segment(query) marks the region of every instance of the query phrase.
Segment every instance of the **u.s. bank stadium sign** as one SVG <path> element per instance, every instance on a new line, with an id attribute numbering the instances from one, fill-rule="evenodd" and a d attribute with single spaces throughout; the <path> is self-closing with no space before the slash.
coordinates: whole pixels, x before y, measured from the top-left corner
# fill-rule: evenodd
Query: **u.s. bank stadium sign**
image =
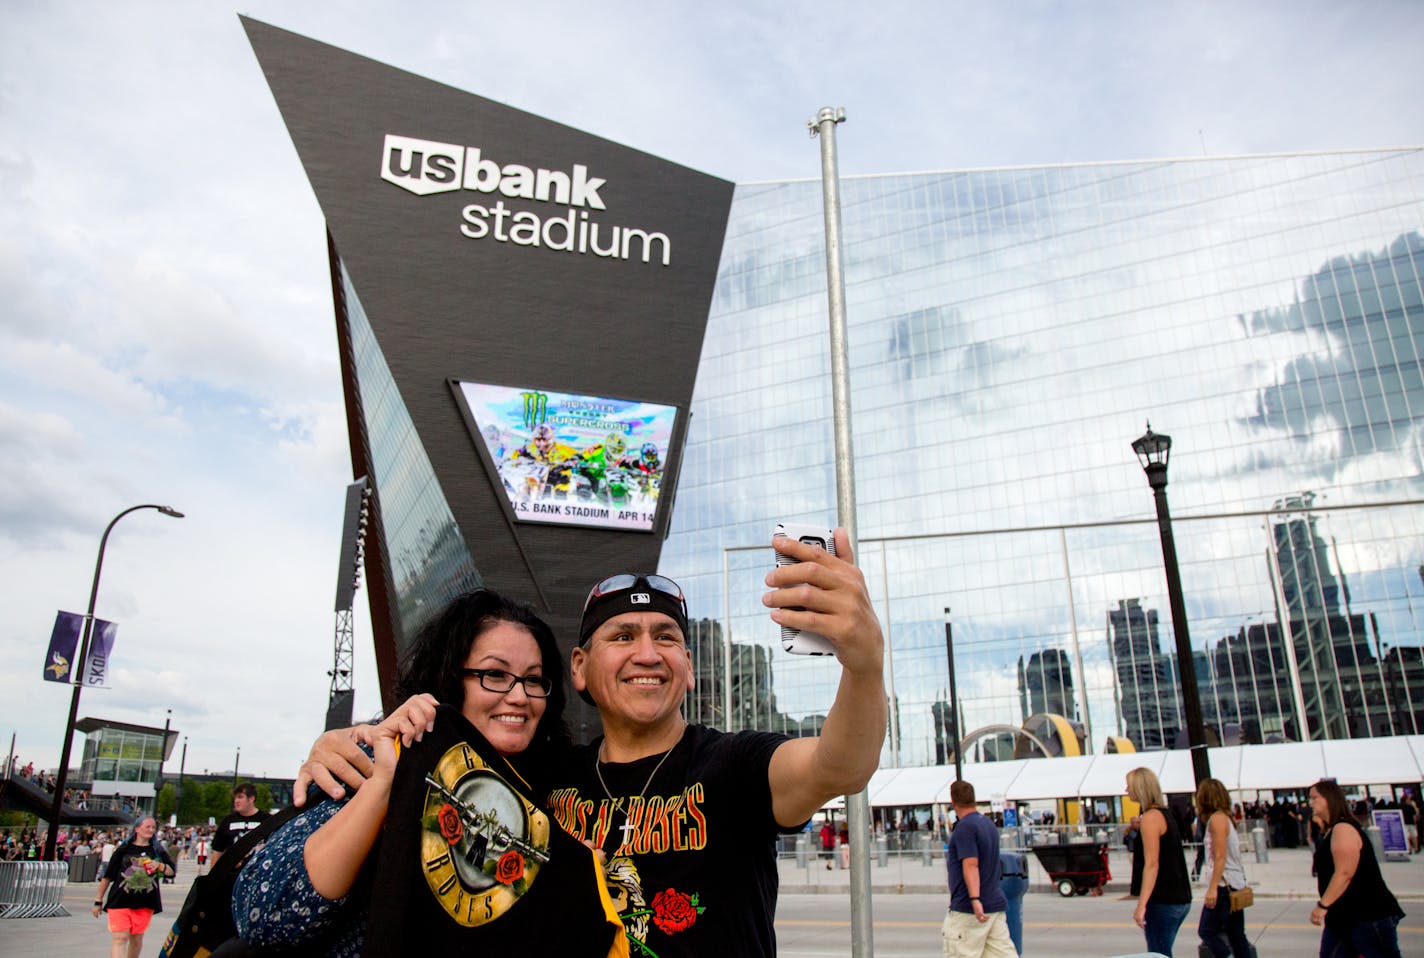
<path id="1" fill-rule="evenodd" d="M 467 204 L 461 210 L 460 233 L 472 240 L 492 239 L 497 242 L 621 260 L 660 261 L 664 267 L 671 265 L 671 241 L 665 233 L 605 223 L 589 214 L 607 209 L 600 192 L 607 180 L 591 176 L 586 165 L 573 164 L 571 170 L 553 170 L 516 163 L 502 163 L 483 155 L 481 148 L 388 134 L 384 136 L 380 178 L 418 196 L 466 190 L 491 197 Z M 545 203 L 564 208 L 544 215 L 527 209 L 513 209 L 504 203 L 506 198 Z"/>

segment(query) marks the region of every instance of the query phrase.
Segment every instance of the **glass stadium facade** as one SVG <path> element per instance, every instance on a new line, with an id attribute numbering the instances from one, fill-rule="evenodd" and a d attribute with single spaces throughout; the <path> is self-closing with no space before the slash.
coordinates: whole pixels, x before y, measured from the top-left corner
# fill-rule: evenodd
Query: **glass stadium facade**
<path id="1" fill-rule="evenodd" d="M 1146 427 L 1171 435 L 1170 494 L 1196 673 L 1207 723 L 1224 742 L 1340 738 L 1424 731 L 1424 374 L 1424 149 L 1402 149 L 849 177 L 842 181 L 860 559 L 890 640 L 892 726 L 885 765 L 943 762 L 956 721 L 965 734 L 989 725 L 1021 726 L 1038 712 L 1062 713 L 1095 753 L 1112 737 L 1146 748 L 1171 746 L 1182 728 L 1175 645 L 1151 492 L 1129 445 Z M 738 185 L 694 397 L 686 457 L 662 568 L 690 593 L 701 682 L 688 717 L 724 726 L 813 729 L 835 693 L 835 664 L 786 654 L 759 601 L 775 521 L 833 522 L 835 505 L 821 185 L 811 180 Z M 952 632 L 959 703 L 949 706 L 946 635 Z M 1013 744 L 989 735 L 974 746 L 980 757 L 998 757 Z M 734 661 L 730 683 L 719 681 L 724 655 Z"/>
<path id="2" fill-rule="evenodd" d="M 355 288 L 343 264 L 337 261 L 335 265 L 341 284 L 339 320 L 349 335 L 352 379 L 359 394 L 361 474 L 369 475 L 380 492 L 379 528 L 384 547 L 382 556 L 389 575 L 390 609 L 396 651 L 403 653 L 413 635 L 456 596 L 484 584 L 399 392 Z"/>

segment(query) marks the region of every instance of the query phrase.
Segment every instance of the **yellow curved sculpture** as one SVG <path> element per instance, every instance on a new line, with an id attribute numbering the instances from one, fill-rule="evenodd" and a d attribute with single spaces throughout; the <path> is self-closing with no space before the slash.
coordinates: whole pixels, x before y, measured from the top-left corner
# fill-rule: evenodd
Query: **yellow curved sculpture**
<path id="1" fill-rule="evenodd" d="M 1050 742 L 1056 738 L 1060 750 L 1055 754 L 1050 750 L 1044 753 L 1056 757 L 1075 757 L 1084 754 L 1079 733 L 1072 723 L 1064 716 L 1052 713 L 1036 713 L 1023 722 L 1023 732 L 1025 737 L 1032 740 Z M 1026 750 L 1016 746 L 1015 758 L 1031 757 Z"/>

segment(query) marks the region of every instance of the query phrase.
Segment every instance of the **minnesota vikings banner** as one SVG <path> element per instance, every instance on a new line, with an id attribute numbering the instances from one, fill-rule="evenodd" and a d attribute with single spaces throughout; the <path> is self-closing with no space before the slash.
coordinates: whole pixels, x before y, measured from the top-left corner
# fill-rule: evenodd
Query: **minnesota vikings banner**
<path id="1" fill-rule="evenodd" d="M 104 620 L 94 619 L 86 667 L 83 676 L 83 680 L 85 688 L 106 687 L 107 667 L 111 655 L 117 628 L 116 624 Z"/>
<path id="2" fill-rule="evenodd" d="M 45 660 L 43 675 L 44 680 L 69 684 L 73 680 L 72 669 L 77 654 L 84 616 L 63 611 L 58 611 Z"/>
<path id="3" fill-rule="evenodd" d="M 419 941 L 421 954 L 554 954 L 562 956 L 628 956 L 627 942 L 592 851 L 572 838 L 539 807 L 528 784 L 456 709 L 441 705 L 432 731 L 402 752 L 391 788 L 388 812 L 376 861 L 364 956 L 410 955 L 412 944 Z"/>
<path id="4" fill-rule="evenodd" d="M 73 667 L 78 654 L 84 619 L 83 615 L 61 611 L 57 615 L 46 656 L 42 677 L 47 681 L 70 683 L 74 681 Z M 106 687 L 107 665 L 114 643 L 117 627 L 114 623 L 95 619 L 90 641 L 87 666 L 83 672 L 83 685 L 88 688 Z"/>

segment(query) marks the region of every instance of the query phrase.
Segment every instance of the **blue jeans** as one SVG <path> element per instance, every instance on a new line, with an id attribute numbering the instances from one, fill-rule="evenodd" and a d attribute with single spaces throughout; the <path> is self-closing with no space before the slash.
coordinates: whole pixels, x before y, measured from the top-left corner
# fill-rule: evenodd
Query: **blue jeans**
<path id="1" fill-rule="evenodd" d="M 1319 958 L 1355 958 L 1356 954 L 1364 958 L 1401 958 L 1397 932 L 1397 918 L 1387 917 L 1376 921 L 1360 923 L 1335 932 L 1327 927 L 1322 932 Z"/>
<path id="2" fill-rule="evenodd" d="M 1144 931 L 1148 951 L 1172 957 L 1175 939 L 1182 924 L 1191 907 L 1190 903 L 1174 904 L 1161 904 L 1149 902 L 1145 910 L 1145 924 Z"/>
<path id="3" fill-rule="evenodd" d="M 1023 899 L 1028 886 L 1028 881 L 1026 877 L 1012 876 L 1001 879 L 1001 889 L 1008 900 L 1005 912 L 1008 929 L 1016 951 L 1019 955 L 1023 955 Z"/>
<path id="4" fill-rule="evenodd" d="M 1211 952 L 1214 958 L 1251 958 L 1250 944 L 1245 931 L 1244 910 L 1232 913 L 1230 909 L 1230 899 L 1228 889 L 1222 886 L 1219 891 L 1215 908 L 1208 908 L 1204 905 L 1199 919 L 1198 934 L 1201 941 Z"/>

